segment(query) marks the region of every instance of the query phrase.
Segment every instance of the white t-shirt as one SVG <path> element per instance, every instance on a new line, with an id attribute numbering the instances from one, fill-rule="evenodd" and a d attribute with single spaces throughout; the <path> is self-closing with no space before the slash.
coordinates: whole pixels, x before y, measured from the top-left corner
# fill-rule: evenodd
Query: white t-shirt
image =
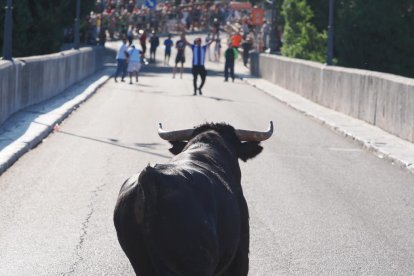
<path id="1" fill-rule="evenodd" d="M 126 43 L 125 45 L 123 42 L 119 49 L 116 56 L 116 59 L 126 59 L 125 52 L 127 49 Z"/>

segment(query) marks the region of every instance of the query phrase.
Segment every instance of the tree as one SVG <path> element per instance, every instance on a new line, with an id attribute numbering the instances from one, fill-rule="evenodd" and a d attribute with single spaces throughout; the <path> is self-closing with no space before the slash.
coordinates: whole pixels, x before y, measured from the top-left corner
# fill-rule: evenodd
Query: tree
<path id="1" fill-rule="evenodd" d="M 65 27 L 72 26 L 74 21 L 75 15 L 76 5 L 75 1 L 69 0 L 63 0 L 59 1 L 51 0 L 15 0 L 13 3 L 13 56 L 16 57 L 38 55 L 51 53 L 60 51 L 60 48 L 63 41 L 63 31 Z M 83 0 L 81 7 L 81 17 L 83 17 L 91 11 L 94 7 L 94 0 Z M 4 23 L 4 8 L 0 12 L 0 22 Z M 3 28 L 0 29 L 0 43 L 3 44 Z M 0 0 L 0 6 L 4 7 L 7 0 Z"/>
<path id="2" fill-rule="evenodd" d="M 291 57 L 311 60 L 319 62 L 324 62 L 326 58 L 326 51 L 327 35 L 326 31 L 319 32 L 311 22 L 311 19 L 315 16 L 305 0 L 285 0 L 283 4 L 283 9 L 282 14 L 285 20 L 284 37 L 284 44 L 282 48 L 282 54 L 286 56 Z"/>
<path id="3" fill-rule="evenodd" d="M 340 0 L 337 6 L 337 14 L 335 30 L 335 55 L 340 65 L 350 67 L 379 71 L 414 77 L 414 56 L 412 52 L 414 48 L 414 4 L 412 0 Z"/>
<path id="4" fill-rule="evenodd" d="M 314 14 L 314 16 L 311 20 L 311 21 L 315 26 L 319 32 L 327 31 L 327 27 L 329 18 L 329 0 L 323 0 L 325 1 L 317 0 L 307 0 L 307 2 L 309 6 Z"/>

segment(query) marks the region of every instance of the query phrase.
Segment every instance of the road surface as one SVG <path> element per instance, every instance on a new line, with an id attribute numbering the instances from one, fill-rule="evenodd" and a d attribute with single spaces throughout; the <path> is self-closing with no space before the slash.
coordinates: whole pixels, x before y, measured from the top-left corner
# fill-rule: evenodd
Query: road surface
<path id="1" fill-rule="evenodd" d="M 112 216 L 119 189 L 125 179 L 150 164 L 167 162 L 170 157 L 168 143 L 159 138 L 156 131 L 160 121 L 166 130 L 192 127 L 207 121 L 226 122 L 243 129 L 265 130 L 271 119 L 275 124 L 275 132 L 272 138 L 262 143 L 264 150 L 257 158 L 241 164 L 243 188 L 249 206 L 251 234 L 250 276 L 285 275 L 411 275 L 414 269 L 414 175 L 366 151 L 312 119 L 290 108 L 271 97 L 239 80 L 224 84 L 219 65 L 209 64 L 210 69 L 203 96 L 193 96 L 192 78 L 187 69 L 183 79 L 172 79 L 171 67 L 147 67 L 136 84 L 116 83 L 111 79 L 61 125 L 58 131 L 52 134 L 34 149 L 25 155 L 0 177 L 0 275 L 134 275 L 131 268 L 117 241 Z"/>

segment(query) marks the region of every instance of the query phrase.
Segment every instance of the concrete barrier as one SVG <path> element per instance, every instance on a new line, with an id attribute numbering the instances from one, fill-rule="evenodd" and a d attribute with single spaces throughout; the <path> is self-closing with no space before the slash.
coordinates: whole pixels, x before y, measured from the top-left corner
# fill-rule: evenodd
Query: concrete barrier
<path id="1" fill-rule="evenodd" d="M 108 50 L 101 47 L 88 47 L 77 50 L 69 50 L 54 54 L 15 59 L 13 62 L 9 61 L 0 61 L 0 125 L 12 114 L 26 107 L 43 101 L 59 94 L 72 85 L 104 67 L 104 57 Z"/>
<path id="2" fill-rule="evenodd" d="M 325 65 L 313 62 L 272 55 L 258 54 L 251 54 L 251 72 L 254 76 L 261 77 L 275 84 L 298 94 L 317 103 L 356 118 L 366 121 L 408 141 L 414 142 L 414 79 L 383 73 Z"/>

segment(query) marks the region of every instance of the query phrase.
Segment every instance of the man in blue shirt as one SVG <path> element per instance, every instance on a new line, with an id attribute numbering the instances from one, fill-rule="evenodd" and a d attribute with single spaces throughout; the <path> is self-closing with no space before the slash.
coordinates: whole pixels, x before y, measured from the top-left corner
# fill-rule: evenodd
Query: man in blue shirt
<path id="1" fill-rule="evenodd" d="M 169 65 L 169 62 L 171 54 L 171 49 L 174 43 L 173 42 L 171 39 L 171 34 L 169 34 L 167 39 L 164 42 L 165 50 L 164 65 Z"/>
<path id="2" fill-rule="evenodd" d="M 207 74 L 207 72 L 204 65 L 205 63 L 205 59 L 207 48 L 214 40 L 215 35 L 213 35 L 213 37 L 211 41 L 204 45 L 201 45 L 202 40 L 199 38 L 195 39 L 194 44 L 189 43 L 186 39 L 184 35 L 183 37 L 184 39 L 186 44 L 190 47 L 193 53 L 192 64 L 193 83 L 194 89 L 194 94 L 192 95 L 197 95 L 197 90 L 199 91 L 199 95 L 202 95 L 202 90 L 201 90 L 204 85 Z M 197 80 L 199 74 L 201 78 L 201 83 L 199 87 L 197 87 Z"/>

